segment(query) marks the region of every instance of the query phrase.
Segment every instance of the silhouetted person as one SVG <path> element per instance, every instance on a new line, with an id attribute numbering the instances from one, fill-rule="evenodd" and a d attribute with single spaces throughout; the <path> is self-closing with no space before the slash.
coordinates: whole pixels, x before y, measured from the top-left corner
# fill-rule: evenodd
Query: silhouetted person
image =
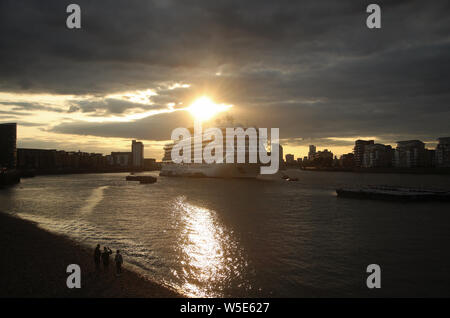
<path id="1" fill-rule="evenodd" d="M 94 258 L 95 266 L 96 270 L 99 270 L 100 265 L 101 253 L 100 248 L 100 244 L 97 244 L 97 245 L 94 252 Z"/>
<path id="2" fill-rule="evenodd" d="M 116 270 L 116 274 L 119 275 L 121 274 L 121 266 L 123 262 L 123 260 L 122 255 L 121 255 L 119 250 L 117 250 L 116 253 L 115 258 Z"/>
<path id="3" fill-rule="evenodd" d="M 109 257 L 112 253 L 111 249 L 107 248 L 109 247 L 104 247 L 104 250 L 102 254 L 102 259 L 105 271 L 106 269 L 107 271 L 109 264 Z"/>

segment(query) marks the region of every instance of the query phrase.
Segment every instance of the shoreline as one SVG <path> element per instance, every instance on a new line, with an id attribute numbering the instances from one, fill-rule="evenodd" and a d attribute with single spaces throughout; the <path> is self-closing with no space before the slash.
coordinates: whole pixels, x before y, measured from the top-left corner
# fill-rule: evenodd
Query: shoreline
<path id="1" fill-rule="evenodd" d="M 374 174 L 400 174 L 423 175 L 450 175 L 450 168 L 355 168 L 317 167 L 308 167 L 302 168 L 292 167 L 288 167 L 288 169 L 296 169 L 304 171 L 327 172 L 347 172 L 359 174 L 367 173 Z"/>
<path id="2" fill-rule="evenodd" d="M 179 298 L 184 296 L 169 288 L 148 280 L 139 274 L 123 267 L 121 277 L 115 277 L 115 267 L 112 256 L 108 272 L 104 270 L 102 265 L 99 272 L 96 272 L 93 257 L 94 246 L 91 251 L 80 244 L 64 236 L 51 233 L 38 227 L 35 223 L 4 213 L 0 211 L 0 247 L 2 254 L 0 261 L 0 298 L 24 297 L 37 298 L 57 297 L 62 298 L 82 297 L 97 298 Z M 81 289 L 69 289 L 66 285 L 67 278 L 70 274 L 66 273 L 66 269 L 69 264 L 78 264 L 81 269 Z"/>
<path id="3" fill-rule="evenodd" d="M 127 169 L 98 170 L 84 169 L 76 169 L 54 170 L 56 169 L 48 170 L 25 170 L 15 169 L 0 173 L 0 189 L 20 184 L 22 179 L 33 178 L 37 176 L 57 176 L 62 175 L 85 174 L 98 174 L 121 173 L 143 173 L 147 172 L 160 171 L 155 169 L 151 170 L 135 170 L 127 168 Z"/>
<path id="4" fill-rule="evenodd" d="M 47 175 L 59 175 L 82 174 L 96 174 L 119 173 L 139 173 L 146 172 L 159 171 L 159 169 L 144 169 L 122 168 L 115 169 L 39 169 L 35 170 L 31 169 L 31 170 L 18 169 L 19 173 L 21 174 L 21 178 L 27 178 L 36 176 Z"/>

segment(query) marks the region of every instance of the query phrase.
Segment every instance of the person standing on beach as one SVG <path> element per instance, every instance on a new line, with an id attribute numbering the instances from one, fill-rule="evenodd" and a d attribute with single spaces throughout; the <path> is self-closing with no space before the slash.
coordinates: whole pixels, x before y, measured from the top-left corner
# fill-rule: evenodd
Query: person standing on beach
<path id="1" fill-rule="evenodd" d="M 107 248 L 109 247 L 104 247 L 104 250 L 102 254 L 102 262 L 103 260 L 104 269 L 107 270 L 109 266 L 109 257 L 112 253 L 111 249 Z"/>
<path id="2" fill-rule="evenodd" d="M 101 253 L 100 248 L 100 244 L 97 244 L 97 245 L 94 252 L 94 259 L 96 271 L 98 271 L 100 266 Z"/>
<path id="3" fill-rule="evenodd" d="M 115 258 L 116 270 L 116 274 L 118 277 L 121 273 L 121 266 L 123 262 L 123 260 L 122 255 L 121 255 L 119 250 L 117 250 L 116 253 Z"/>

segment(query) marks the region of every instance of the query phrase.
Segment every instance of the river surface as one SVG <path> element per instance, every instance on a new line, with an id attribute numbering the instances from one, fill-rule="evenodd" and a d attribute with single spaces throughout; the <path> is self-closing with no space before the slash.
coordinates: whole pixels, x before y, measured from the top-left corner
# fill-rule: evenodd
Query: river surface
<path id="1" fill-rule="evenodd" d="M 65 235 L 92 248 L 98 243 L 122 251 L 127 266 L 160 283 L 167 285 L 188 296 L 268 297 L 427 296 L 450 296 L 450 203 L 403 203 L 337 198 L 334 191 L 339 186 L 390 185 L 441 188 L 450 188 L 450 176 L 432 175 L 367 174 L 328 172 L 294 171 L 299 182 L 288 182 L 278 178 L 270 180 L 238 180 L 159 177 L 156 184 L 141 184 L 125 180 L 126 173 L 43 176 L 23 180 L 20 185 L 0 191 L 0 210 L 37 222 L 39 226 L 53 232 Z M 381 268 L 381 289 L 369 290 L 366 285 L 366 269 L 369 264 L 378 264 Z"/>

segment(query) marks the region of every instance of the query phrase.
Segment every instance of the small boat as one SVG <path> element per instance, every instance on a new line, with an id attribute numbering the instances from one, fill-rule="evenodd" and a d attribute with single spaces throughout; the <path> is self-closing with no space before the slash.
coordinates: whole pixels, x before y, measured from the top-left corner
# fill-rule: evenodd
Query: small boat
<path id="1" fill-rule="evenodd" d="M 139 180 L 140 184 L 149 184 L 154 183 L 156 182 L 156 178 L 152 179 L 148 178 L 143 179 Z"/>
<path id="2" fill-rule="evenodd" d="M 157 180 L 157 178 L 153 176 L 143 175 L 130 175 L 126 176 L 126 178 L 127 181 L 138 181 L 142 184 L 146 184 L 155 183 Z"/>
<path id="3" fill-rule="evenodd" d="M 420 189 L 403 187 L 381 186 L 369 186 L 361 188 L 344 188 L 336 189 L 337 197 L 344 197 L 362 199 L 386 200 L 403 201 L 429 201 L 433 200 L 440 201 L 450 201 L 450 191 L 442 190 Z"/>

